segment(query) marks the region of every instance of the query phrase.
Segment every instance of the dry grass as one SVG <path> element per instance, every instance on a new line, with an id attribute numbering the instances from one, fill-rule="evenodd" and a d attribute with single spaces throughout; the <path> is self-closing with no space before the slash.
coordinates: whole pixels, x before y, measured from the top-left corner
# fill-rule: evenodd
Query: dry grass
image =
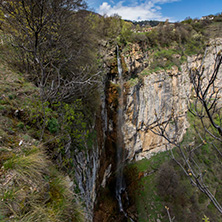
<path id="1" fill-rule="evenodd" d="M 47 156 L 45 148 L 38 140 L 34 139 L 30 132 L 38 131 L 34 124 L 27 125 L 30 121 L 30 112 L 31 106 L 29 106 L 27 100 L 32 100 L 32 104 L 38 104 L 38 90 L 35 86 L 24 79 L 23 75 L 12 71 L 6 64 L 2 62 L 0 57 L 0 149 L 0 221 L 5 222 L 15 221 L 26 222 L 44 222 L 77 221 L 83 221 L 84 216 L 76 195 L 71 190 L 70 183 L 66 176 L 56 169 L 56 165 L 51 162 Z M 20 116 L 16 115 L 16 110 L 20 112 Z"/>
<path id="2" fill-rule="evenodd" d="M 25 180 L 30 179 L 34 181 L 39 181 L 44 173 L 47 169 L 48 165 L 49 164 L 47 158 L 46 160 L 46 155 L 42 150 L 35 148 L 33 148 L 27 156 L 23 153 L 19 156 L 15 156 L 6 161 L 5 161 L 3 165 L 6 170 L 9 169 L 13 169 L 19 176 Z"/>

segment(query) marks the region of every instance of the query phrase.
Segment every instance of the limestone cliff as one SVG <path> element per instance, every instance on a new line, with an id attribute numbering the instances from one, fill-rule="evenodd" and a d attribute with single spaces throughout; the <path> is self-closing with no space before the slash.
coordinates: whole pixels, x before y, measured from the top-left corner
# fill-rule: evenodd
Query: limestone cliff
<path id="1" fill-rule="evenodd" d="M 175 115 L 179 116 L 179 128 L 180 130 L 179 135 L 183 135 L 188 125 L 186 118 L 187 106 L 187 95 L 189 95 L 190 85 L 188 72 L 185 64 L 180 72 L 177 68 L 168 72 L 164 71 L 161 71 L 157 73 L 153 73 L 143 78 L 143 83 L 138 84 L 135 86 L 130 88 L 127 97 L 125 113 L 125 123 L 123 128 L 124 134 L 125 147 L 129 150 L 129 159 L 133 159 L 134 155 L 136 159 L 147 158 L 153 153 L 165 150 L 165 141 L 160 137 L 146 130 L 147 126 L 155 122 L 157 117 L 156 116 L 161 116 L 161 121 L 165 121 L 170 117 L 173 108 Z M 174 130 L 169 127 L 168 131 Z"/>
<path id="2" fill-rule="evenodd" d="M 126 92 L 125 119 L 123 128 L 125 147 L 129 151 L 128 159 L 131 160 L 135 158 L 137 160 L 144 158 L 149 158 L 154 153 L 166 150 L 165 149 L 165 145 L 167 141 L 147 130 L 147 126 L 156 122 L 157 116 L 160 117 L 162 122 L 168 120 L 173 111 L 174 115 L 178 116 L 179 124 L 178 140 L 181 141 L 186 130 L 189 125 L 186 118 L 187 108 L 187 100 L 191 94 L 191 87 L 189 75 L 189 69 L 193 67 L 199 67 L 203 60 L 203 56 L 193 56 L 188 58 L 188 61 L 181 66 L 180 72 L 177 67 L 173 66 L 171 70 L 164 70 L 152 73 L 140 78 L 140 81 L 135 86 L 131 86 Z M 204 60 L 205 70 L 205 76 L 212 72 L 216 53 L 222 48 L 222 39 L 211 40 L 206 52 Z M 140 64 L 140 61 L 145 61 L 149 55 L 140 50 L 138 45 L 132 47 L 133 52 L 131 52 L 126 60 L 127 66 L 132 68 L 132 64 L 136 64 L 132 70 L 144 68 L 144 64 Z M 218 78 L 217 85 L 220 86 L 222 82 L 222 71 L 220 70 Z M 168 134 L 173 133 L 174 129 L 173 124 L 167 128 Z"/>

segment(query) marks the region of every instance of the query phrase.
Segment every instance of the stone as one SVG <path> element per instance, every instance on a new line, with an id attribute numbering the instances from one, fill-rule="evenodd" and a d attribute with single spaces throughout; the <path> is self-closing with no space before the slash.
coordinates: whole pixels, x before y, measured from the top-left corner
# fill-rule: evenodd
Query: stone
<path id="1" fill-rule="evenodd" d="M 125 147 L 128 151 L 128 159 L 134 159 L 139 160 L 145 158 L 150 158 L 155 153 L 165 151 L 165 146 L 167 143 L 163 138 L 146 130 L 147 126 L 156 122 L 156 116 L 161 117 L 161 122 L 168 120 L 172 113 L 178 117 L 179 131 L 178 142 L 182 140 L 186 130 L 189 126 L 186 115 L 188 111 L 187 106 L 187 101 L 191 93 L 192 86 L 190 82 L 189 69 L 193 67 L 199 67 L 202 62 L 202 56 L 193 56 L 188 58 L 188 63 L 181 66 L 181 70 L 180 72 L 177 66 L 173 66 L 170 70 L 153 73 L 147 76 L 143 77 L 143 84 L 130 87 L 126 96 L 126 100 L 124 116 L 125 121 L 124 123 L 123 130 Z M 136 69 L 143 67 L 143 61 L 146 55 L 142 53 L 142 49 L 140 49 L 138 43 L 132 47 L 132 54 L 125 60 L 127 66 L 131 66 L 132 60 L 134 63 L 134 68 L 131 69 L 132 73 Z M 214 64 L 215 54 L 215 48 L 212 43 L 208 48 L 204 64 L 206 70 L 205 75 L 206 77 L 212 72 Z M 219 70 L 215 88 L 222 86 L 222 69 Z M 216 39 L 218 52 L 222 49 L 222 39 Z M 173 123 L 166 130 L 171 135 L 175 134 L 174 133 Z M 141 60 L 135 60 L 140 50 Z M 218 95 L 222 97 L 222 92 Z M 204 81 L 208 81 L 205 77 Z"/>

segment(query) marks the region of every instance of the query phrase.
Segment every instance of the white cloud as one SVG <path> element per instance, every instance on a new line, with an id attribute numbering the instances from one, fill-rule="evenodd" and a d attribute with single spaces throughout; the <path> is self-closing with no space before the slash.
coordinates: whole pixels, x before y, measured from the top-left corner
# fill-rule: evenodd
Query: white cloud
<path id="1" fill-rule="evenodd" d="M 120 15 L 123 19 L 134 20 L 164 20 L 169 19 L 168 17 L 164 17 L 161 12 L 161 7 L 158 5 L 162 4 L 174 2 L 180 0 L 151 0 L 147 1 L 144 1 L 146 2 L 140 4 L 136 1 L 135 0 L 133 5 L 123 5 L 125 1 L 121 1 L 116 4 L 111 5 L 107 2 L 103 2 L 100 6 L 97 12 L 103 15 L 105 14 L 110 16 L 111 15 L 116 14 Z"/>
<path id="2" fill-rule="evenodd" d="M 110 6 L 107 2 L 103 2 L 102 6 L 101 4 L 99 9 L 100 11 L 101 12 L 103 13 L 101 14 L 107 14 L 111 11 L 110 10 L 112 11 L 111 4 Z"/>

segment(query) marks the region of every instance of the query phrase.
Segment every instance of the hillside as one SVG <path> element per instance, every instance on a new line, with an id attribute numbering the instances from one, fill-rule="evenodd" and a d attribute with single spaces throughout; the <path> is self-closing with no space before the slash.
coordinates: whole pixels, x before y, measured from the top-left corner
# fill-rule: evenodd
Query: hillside
<path id="1" fill-rule="evenodd" d="M 38 139 L 39 130 L 37 126 L 37 122 L 42 114 L 38 107 L 40 102 L 39 97 L 39 92 L 38 88 L 24 78 L 24 74 L 16 72 L 10 68 L 6 62 L 1 59 L 0 92 L 1 97 L 0 104 L 0 120 L 1 124 L 0 129 L 0 185 L 1 200 L 0 207 L 0 215 L 1 221 L 59 221 L 63 220 L 68 221 L 83 221 L 83 212 L 78 199 L 74 195 L 72 189 L 72 183 L 69 177 L 58 171 L 56 163 L 51 162 L 46 144 Z M 45 136 L 46 137 L 53 139 L 50 129 L 50 125 L 48 125 L 48 129 Z"/>
<path id="2" fill-rule="evenodd" d="M 104 16 L 88 11 L 84 1 L 16 1 L 0 1 L 1 10 L 0 17 L 0 177 L 0 221 L 49 222 L 73 221 L 100 222 L 144 221 L 157 222 L 194 222 L 198 221 L 215 222 L 222 220 L 222 177 L 221 152 L 222 120 L 221 110 L 222 58 L 222 14 L 206 16 L 200 19 L 188 19 L 177 23 L 149 21 L 139 22 L 124 21 L 118 15 Z"/>

